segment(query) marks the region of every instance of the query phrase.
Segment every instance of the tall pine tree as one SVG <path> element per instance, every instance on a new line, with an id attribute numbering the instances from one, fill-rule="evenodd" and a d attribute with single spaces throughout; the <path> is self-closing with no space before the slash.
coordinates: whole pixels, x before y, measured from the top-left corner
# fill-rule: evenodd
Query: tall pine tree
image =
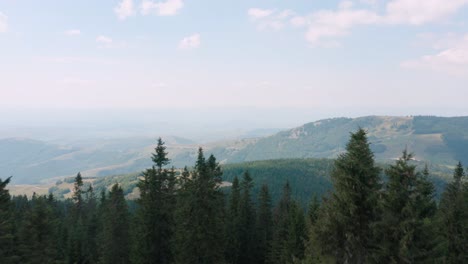
<path id="1" fill-rule="evenodd" d="M 139 208 L 136 214 L 135 241 L 133 249 L 132 259 L 134 263 L 159 263 L 164 264 L 173 262 L 173 255 L 171 249 L 171 243 L 174 230 L 175 190 L 175 185 L 176 181 L 174 169 L 169 170 L 163 167 L 168 165 L 170 161 L 167 156 L 166 148 L 161 138 L 159 138 L 152 159 L 154 165 L 149 169 L 144 172 L 144 179 L 139 182 L 138 186 L 140 190 Z"/>
<path id="2" fill-rule="evenodd" d="M 376 226 L 376 235 L 378 239 L 379 248 L 375 253 L 375 261 L 390 263 L 426 263 L 435 257 L 432 252 L 434 247 L 432 244 L 435 239 L 431 224 L 435 208 L 433 197 L 434 188 L 427 178 L 428 172 L 422 174 L 416 171 L 416 166 L 410 163 L 414 156 L 405 150 L 400 158 L 385 171 L 388 178 L 383 195 L 382 204 L 382 219 Z"/>
<path id="3" fill-rule="evenodd" d="M 206 161 L 202 150 L 200 147 L 194 171 L 191 174 L 191 179 L 187 181 L 180 191 L 182 192 L 178 201 L 177 209 L 175 247 L 175 255 L 176 263 L 191 264 L 215 264 L 224 262 L 224 234 L 223 230 L 224 224 L 223 220 L 224 216 L 224 198 L 223 194 L 219 189 L 221 182 L 222 171 L 212 154 Z"/>
<path id="4" fill-rule="evenodd" d="M 266 263 L 267 255 L 268 257 L 269 247 L 272 237 L 273 226 L 272 225 L 272 203 L 267 184 L 263 184 L 260 190 L 258 197 L 258 205 L 257 214 L 256 229 L 257 243 L 255 253 L 256 251 L 256 263 Z"/>
<path id="5" fill-rule="evenodd" d="M 334 188 L 331 198 L 328 200 L 329 204 L 322 209 L 327 210 L 331 210 L 331 212 L 324 212 L 324 216 L 331 217 L 329 226 L 332 230 L 322 230 L 325 234 L 330 233 L 334 233 L 337 239 L 328 241 L 335 244 L 329 245 L 324 245 L 333 248 L 332 256 L 333 254 L 337 261 L 345 263 L 365 263 L 369 258 L 370 253 L 369 251 L 372 247 L 372 233 L 371 226 L 377 220 L 378 196 L 381 185 L 379 175 L 380 169 L 374 164 L 374 157 L 369 144 L 365 130 L 360 129 L 356 132 L 351 134 L 350 140 L 346 147 L 346 152 L 340 155 L 335 162 L 335 166 L 331 176 Z"/>
<path id="6" fill-rule="evenodd" d="M 251 191 L 253 187 L 253 181 L 247 170 L 243 176 L 241 183 L 241 194 L 239 206 L 239 235 L 240 255 L 237 263 L 247 264 L 251 263 L 255 263 L 255 246 L 256 242 L 255 235 L 256 237 L 255 220 L 255 211 L 253 201 L 251 195 Z"/>
<path id="7" fill-rule="evenodd" d="M 448 184 L 441 198 L 439 209 L 439 225 L 444 243 L 444 250 L 445 256 L 444 261 L 447 263 L 468 263 L 468 184 L 465 182 L 466 174 L 460 161 L 455 168 L 452 182 Z"/>
<path id="8" fill-rule="evenodd" d="M 130 240 L 129 233 L 129 215 L 127 205 L 124 196 L 122 188 L 115 184 L 109 193 L 108 198 L 103 201 L 102 224 L 103 230 L 102 239 L 100 246 L 102 254 L 101 263 L 106 264 L 124 264 L 129 263 L 129 244 Z"/>
<path id="9" fill-rule="evenodd" d="M 12 254 L 13 256 L 14 248 L 13 223 L 10 196 L 8 191 L 6 187 L 10 181 L 11 177 L 10 177 L 2 181 L 0 178 L 0 255 L 3 263 L 13 263 Z"/>

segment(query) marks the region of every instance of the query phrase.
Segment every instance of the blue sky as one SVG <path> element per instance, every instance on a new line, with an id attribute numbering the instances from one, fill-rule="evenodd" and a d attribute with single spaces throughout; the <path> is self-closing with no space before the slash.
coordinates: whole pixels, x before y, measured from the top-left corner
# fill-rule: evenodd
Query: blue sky
<path id="1" fill-rule="evenodd" d="M 232 108 L 249 107 L 266 109 L 279 108 L 328 109 L 335 115 L 366 114 L 405 114 L 468 115 L 468 0 L 418 0 L 295 1 L 129 0 L 86 0 L 38 1 L 0 0 L 0 108 L 50 108 L 54 109 L 81 108 Z"/>

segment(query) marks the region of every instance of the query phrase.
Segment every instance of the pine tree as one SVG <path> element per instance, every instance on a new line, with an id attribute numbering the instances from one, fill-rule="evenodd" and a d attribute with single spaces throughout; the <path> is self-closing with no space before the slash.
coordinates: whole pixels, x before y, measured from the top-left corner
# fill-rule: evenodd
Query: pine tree
<path id="1" fill-rule="evenodd" d="M 194 171 L 191 174 L 191 178 L 181 190 L 177 206 L 175 249 L 176 263 L 192 264 L 193 263 L 207 264 L 224 263 L 224 242 L 223 233 L 224 199 L 223 194 L 219 189 L 221 182 L 222 171 L 212 154 L 206 161 L 202 150 L 200 147 Z"/>
<path id="2" fill-rule="evenodd" d="M 122 188 L 115 184 L 109 193 L 108 199 L 104 199 L 102 207 L 104 211 L 102 212 L 103 224 L 103 230 L 102 241 L 100 245 L 102 254 L 101 263 L 106 264 L 122 264 L 129 263 L 129 217 L 127 205 L 124 196 Z"/>
<path id="3" fill-rule="evenodd" d="M 39 264 L 46 263 L 53 263 L 58 260 L 57 251 L 54 242 L 57 238 L 55 231 L 55 227 L 57 224 L 57 220 L 54 216 L 52 207 L 50 205 L 46 196 L 37 196 L 35 193 L 32 197 L 31 203 L 32 207 L 25 213 L 25 218 L 22 224 L 19 236 L 19 240 L 21 244 L 20 252 L 22 258 L 21 263 L 35 263 Z"/>
<path id="4" fill-rule="evenodd" d="M 340 155 L 335 162 L 335 167 L 331 175 L 334 188 L 331 199 L 328 200 L 329 204 L 323 210 L 330 210 L 333 212 L 325 212 L 324 215 L 333 218 L 328 225 L 332 230 L 323 229 L 324 236 L 336 237 L 336 240 L 328 240 L 335 244 L 323 246 L 333 249 L 333 254 L 338 262 L 351 263 L 364 263 L 368 260 L 372 243 L 372 234 L 371 225 L 376 221 L 378 216 L 377 211 L 378 205 L 377 201 L 380 188 L 379 168 L 374 163 L 374 156 L 370 149 L 366 133 L 362 128 L 356 132 L 351 134 L 351 138 L 346 147 L 346 152 Z M 335 236 L 330 234 L 335 233 Z"/>
<path id="5" fill-rule="evenodd" d="M 464 263 L 468 262 L 468 202 L 468 184 L 463 181 L 466 176 L 462 165 L 460 161 L 454 171 L 453 181 L 448 184 L 442 196 L 439 208 L 439 226 L 444 240 L 445 258 L 445 263 Z"/>
<path id="6" fill-rule="evenodd" d="M 240 240 L 239 236 L 240 228 L 239 212 L 240 196 L 240 190 L 239 181 L 236 175 L 233 180 L 229 200 L 227 216 L 226 223 L 226 258 L 227 262 L 232 263 L 238 263 L 239 258 L 242 253 L 240 249 Z"/>
<path id="7" fill-rule="evenodd" d="M 97 236 L 100 230 L 98 230 L 99 225 L 98 221 L 97 200 L 92 185 L 90 185 L 84 194 L 84 203 L 83 220 L 85 227 L 86 232 L 84 235 L 83 251 L 84 253 L 86 263 L 96 263 L 99 258 Z"/>
<path id="8" fill-rule="evenodd" d="M 434 188 L 427 178 L 428 171 L 422 174 L 416 171 L 416 166 L 409 163 L 414 157 L 405 150 L 403 154 L 395 164 L 390 166 L 386 171 L 388 179 L 383 195 L 382 206 L 382 219 L 376 226 L 376 233 L 379 240 L 379 249 L 375 255 L 375 261 L 390 263 L 425 263 L 433 258 L 432 253 L 434 246 L 432 243 L 435 239 L 433 232 L 431 223 L 435 208 L 433 197 Z"/>
<path id="9" fill-rule="evenodd" d="M 440 254 L 436 249 L 439 242 L 437 238 L 435 217 L 437 209 L 437 205 L 435 199 L 435 187 L 429 179 L 429 170 L 426 164 L 422 174 L 418 174 L 416 181 L 414 200 L 414 210 L 416 214 L 416 223 L 414 235 L 414 263 L 425 263 L 440 258 Z"/>
<path id="10" fill-rule="evenodd" d="M 268 255 L 269 249 L 269 244 L 272 238 L 272 208 L 271 199 L 267 185 L 263 184 L 260 190 L 258 201 L 258 211 L 256 225 L 257 246 L 256 247 L 256 257 L 257 263 L 265 263 Z"/>
<path id="11" fill-rule="evenodd" d="M 277 206 L 274 211 L 273 220 L 273 224 L 274 228 L 271 242 L 270 251 L 267 259 L 267 263 L 294 263 L 303 257 L 306 237 L 306 230 L 304 214 L 302 210 L 298 205 L 291 197 L 291 189 L 288 181 L 284 186 L 282 196 Z"/>
<path id="12" fill-rule="evenodd" d="M 304 260 L 302 263 L 312 264 L 319 263 L 328 263 L 322 254 L 320 242 L 317 235 L 319 229 L 321 225 L 317 223 L 319 219 L 319 215 L 321 211 L 321 205 L 316 195 L 315 194 L 309 204 L 307 215 L 308 228 L 307 233 L 308 231 L 308 239 L 306 243 Z"/>
<path id="13" fill-rule="evenodd" d="M 14 242 L 13 229 L 12 208 L 10 200 L 10 196 L 8 191 L 6 187 L 10 181 L 11 177 L 10 177 L 5 180 L 0 180 L 0 255 L 3 263 L 13 263 L 12 257 L 14 252 Z"/>
<path id="14" fill-rule="evenodd" d="M 144 171 L 144 179 L 139 182 L 138 186 L 140 190 L 140 198 L 138 201 L 139 207 L 137 212 L 136 221 L 135 245 L 133 249 L 132 259 L 134 263 L 151 263 L 155 262 L 163 264 L 172 262 L 173 256 L 171 249 L 171 243 L 174 230 L 175 190 L 176 179 L 174 169 L 169 170 L 164 168 L 170 161 L 167 157 L 166 147 L 160 137 L 152 157 L 153 167 Z"/>
<path id="15" fill-rule="evenodd" d="M 85 205 L 83 185 L 83 180 L 80 172 L 75 178 L 72 198 L 73 204 L 68 219 L 67 249 L 67 255 L 66 253 L 68 263 L 75 263 L 79 264 L 86 263 L 87 258 L 86 253 L 86 248 L 87 232 L 85 214 Z"/>
<path id="16" fill-rule="evenodd" d="M 247 170 L 243 176 L 241 184 L 241 195 L 239 205 L 239 237 L 240 253 L 237 263 L 247 264 L 251 263 L 255 263 L 255 240 L 256 232 L 255 225 L 255 211 L 251 195 L 251 191 L 253 187 L 253 181 Z"/>
<path id="17" fill-rule="evenodd" d="M 83 181 L 80 171 L 75 178 L 74 183 L 73 194 L 72 199 L 74 202 L 74 216 L 77 217 L 81 217 L 82 215 L 82 211 L 84 204 L 83 199 L 83 195 L 84 191 L 82 190 L 83 186 Z"/>

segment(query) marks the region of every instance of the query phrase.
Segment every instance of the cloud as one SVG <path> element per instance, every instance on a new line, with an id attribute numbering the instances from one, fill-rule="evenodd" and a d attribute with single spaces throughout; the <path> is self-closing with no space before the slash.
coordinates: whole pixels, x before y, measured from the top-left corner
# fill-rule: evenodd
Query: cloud
<path id="1" fill-rule="evenodd" d="M 100 45 L 97 46 L 100 48 L 111 48 L 115 47 L 113 39 L 109 37 L 102 35 L 101 35 L 96 38 L 96 42 Z"/>
<path id="2" fill-rule="evenodd" d="M 433 46 L 439 50 L 434 54 L 422 56 L 421 58 L 413 60 L 404 61 L 401 65 L 403 68 L 410 69 L 419 69 L 436 71 L 456 75 L 461 75 L 466 76 L 468 73 L 468 34 L 461 36 L 459 36 L 457 41 L 453 41 L 453 35 L 450 36 L 450 40 L 446 41 L 444 39 L 437 41 L 443 45 L 437 44 Z"/>
<path id="3" fill-rule="evenodd" d="M 7 32 L 8 28 L 8 17 L 2 13 L 0 11 L 0 33 L 2 33 Z"/>
<path id="4" fill-rule="evenodd" d="M 135 13 L 134 7 L 133 0 L 122 0 L 114 9 L 114 11 L 117 16 L 120 20 L 122 20 L 126 19 L 126 18 L 134 15 Z"/>
<path id="5" fill-rule="evenodd" d="M 395 0 L 387 3 L 386 10 L 386 19 L 388 23 L 395 24 L 401 24 L 420 25 L 441 20 L 446 18 L 454 14 L 462 7 L 468 3 L 468 0 L 427 0 L 423 1 L 417 0 Z"/>
<path id="6" fill-rule="evenodd" d="M 381 19 L 378 15 L 371 11 L 366 10 L 350 9 L 340 9 L 336 11 L 321 11 L 317 12 L 312 15 L 309 23 L 310 25 L 306 33 L 306 39 L 314 46 L 319 44 L 324 39 L 343 36 L 349 34 L 351 29 L 352 28 L 359 25 L 369 25 L 378 23 Z"/>
<path id="7" fill-rule="evenodd" d="M 251 8 L 247 10 L 248 16 L 254 19 L 258 19 L 267 17 L 271 15 L 274 11 L 274 10 L 269 9 Z"/>
<path id="8" fill-rule="evenodd" d="M 253 22 L 257 24 L 257 29 L 262 30 L 269 30 L 267 29 L 278 30 L 282 29 L 286 26 L 288 18 L 295 16 L 295 12 L 289 9 L 281 11 L 277 11 L 272 9 L 268 9 L 250 8 L 247 12 L 248 16 L 252 19 Z"/>
<path id="9" fill-rule="evenodd" d="M 113 42 L 112 38 L 102 35 L 101 35 L 96 38 L 96 42 L 104 44 L 111 44 Z"/>
<path id="10" fill-rule="evenodd" d="M 301 27 L 306 25 L 307 23 L 307 19 L 304 17 L 300 16 L 296 16 L 290 19 L 290 24 L 295 27 Z"/>
<path id="11" fill-rule="evenodd" d="M 201 44 L 201 39 L 200 34 L 196 33 L 192 35 L 184 38 L 180 41 L 179 45 L 179 49 L 186 49 L 184 50 L 198 48 Z"/>
<path id="12" fill-rule="evenodd" d="M 68 36 L 76 36 L 81 35 L 81 31 L 77 29 L 71 29 L 64 32 L 64 34 Z"/>
<path id="13" fill-rule="evenodd" d="M 378 2 L 377 0 L 360 0 L 361 5 L 356 7 L 353 1 L 345 0 L 339 3 L 337 8 L 333 10 L 318 10 L 305 15 L 301 15 L 287 9 L 283 11 L 279 11 L 272 9 L 268 9 L 252 8 L 248 9 L 248 14 L 256 24 L 258 29 L 273 29 L 277 30 L 282 29 L 289 25 L 293 27 L 307 27 L 305 34 L 306 40 L 313 46 L 329 46 L 330 43 L 334 43 L 333 46 L 337 43 L 336 39 L 350 34 L 354 27 L 368 25 L 413 25 L 417 26 L 440 21 L 448 18 L 456 13 L 460 9 L 468 4 L 468 0 L 390 0 L 379 12 L 374 8 Z M 289 23 L 285 22 L 285 18 L 289 19 Z M 289 14 L 283 16 L 278 14 Z"/>
<path id="14" fill-rule="evenodd" d="M 161 2 L 155 2 L 147 0 L 143 0 L 140 7 L 141 8 L 141 12 L 143 15 L 154 14 L 160 16 L 169 16 L 176 15 L 179 11 L 179 10 L 183 8 L 184 4 L 182 0 L 169 0 Z"/>

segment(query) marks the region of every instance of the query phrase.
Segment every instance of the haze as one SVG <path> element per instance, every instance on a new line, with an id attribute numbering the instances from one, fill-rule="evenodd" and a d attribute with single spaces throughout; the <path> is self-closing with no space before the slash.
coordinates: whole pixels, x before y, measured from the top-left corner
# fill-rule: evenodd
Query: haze
<path id="1" fill-rule="evenodd" d="M 0 120 L 4 125 L 3 137 L 18 134 L 20 127 L 93 127 L 100 126 L 143 127 L 157 123 L 173 126 L 169 129 L 150 132 L 178 133 L 193 138 L 198 131 L 222 127 L 219 131 L 264 128 L 286 128 L 323 118 L 338 116 L 387 115 L 467 115 L 468 82 L 468 0 L 418 1 L 414 0 L 368 1 L 194 1 L 172 0 L 157 2 L 134 0 L 112 1 L 89 1 L 1 1 L 0 6 Z"/>

